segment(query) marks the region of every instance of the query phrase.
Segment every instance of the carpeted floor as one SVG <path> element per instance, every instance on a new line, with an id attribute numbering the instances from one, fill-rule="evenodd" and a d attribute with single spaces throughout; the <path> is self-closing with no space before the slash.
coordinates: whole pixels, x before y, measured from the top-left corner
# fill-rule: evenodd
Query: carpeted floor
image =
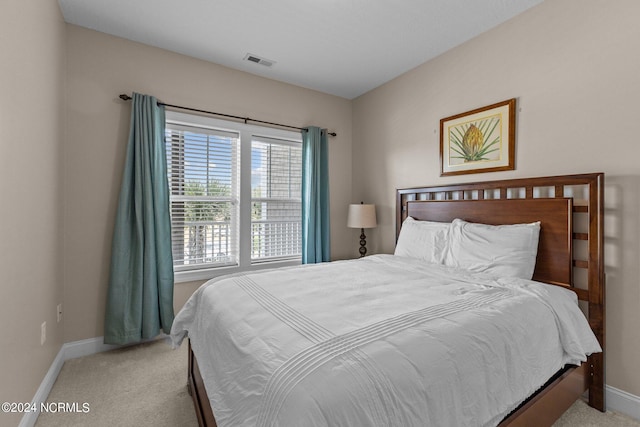
<path id="1" fill-rule="evenodd" d="M 167 427 L 198 426 L 191 398 L 186 391 L 187 360 L 186 345 L 175 351 L 164 340 L 149 343 L 71 360 L 66 362 L 47 400 L 48 403 L 77 403 L 78 412 L 42 413 L 35 427 L 61 427 L 84 426 L 99 427 L 140 426 Z M 625 416 L 610 412 L 603 414 L 579 401 L 556 423 L 554 427 L 640 427 L 639 423 Z"/>
<path id="2" fill-rule="evenodd" d="M 46 402 L 77 402 L 81 410 L 84 403 L 89 403 L 89 411 L 85 413 L 41 413 L 36 424 L 37 427 L 63 427 L 80 426 L 103 427 L 136 426 L 173 427 L 198 425 L 192 401 L 186 389 L 187 373 L 187 345 L 174 350 L 164 340 L 133 346 L 66 361 Z"/>

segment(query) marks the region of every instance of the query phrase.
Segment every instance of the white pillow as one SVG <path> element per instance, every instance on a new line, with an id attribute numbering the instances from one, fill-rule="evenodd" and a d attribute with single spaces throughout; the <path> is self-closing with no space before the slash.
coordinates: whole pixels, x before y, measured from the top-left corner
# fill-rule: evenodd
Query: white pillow
<path id="1" fill-rule="evenodd" d="M 398 239 L 395 250 L 394 255 L 409 257 L 420 259 L 428 262 L 442 264 L 447 245 L 448 235 L 450 224 L 446 223 L 427 221 L 418 221 L 409 216 L 403 223 Z"/>
<path id="2" fill-rule="evenodd" d="M 496 226 L 467 222 L 456 218 L 452 223 L 449 233 L 449 244 L 444 259 L 444 264 L 448 266 L 459 267 L 478 272 L 482 272 L 502 277 L 515 277 L 527 279 L 531 279 L 534 271 L 537 253 L 540 228 L 540 221 L 528 224 L 502 225 Z"/>

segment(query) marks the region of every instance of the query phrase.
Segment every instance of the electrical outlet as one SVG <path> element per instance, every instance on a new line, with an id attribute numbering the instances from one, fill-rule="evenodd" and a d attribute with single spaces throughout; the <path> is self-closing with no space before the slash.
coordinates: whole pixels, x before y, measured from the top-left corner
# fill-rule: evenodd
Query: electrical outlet
<path id="1" fill-rule="evenodd" d="M 59 323 L 62 319 L 62 304 L 58 304 L 57 307 L 57 322 Z"/>
<path id="2" fill-rule="evenodd" d="M 46 321 L 41 324 L 41 345 L 43 345 L 45 343 L 46 339 Z"/>

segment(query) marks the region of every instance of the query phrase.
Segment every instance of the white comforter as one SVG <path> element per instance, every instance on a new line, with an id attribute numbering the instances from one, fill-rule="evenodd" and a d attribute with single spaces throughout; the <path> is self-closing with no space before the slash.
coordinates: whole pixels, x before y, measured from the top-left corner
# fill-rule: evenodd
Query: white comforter
<path id="1" fill-rule="evenodd" d="M 196 291 L 176 318 L 170 335 L 177 346 L 189 333 L 218 426 L 478 426 L 495 425 L 565 364 L 579 364 L 588 354 L 602 350 L 577 306 L 575 294 L 562 288 L 519 279 L 498 279 L 402 257 L 380 254 L 357 260 L 328 263 L 228 276 L 209 281 Z"/>

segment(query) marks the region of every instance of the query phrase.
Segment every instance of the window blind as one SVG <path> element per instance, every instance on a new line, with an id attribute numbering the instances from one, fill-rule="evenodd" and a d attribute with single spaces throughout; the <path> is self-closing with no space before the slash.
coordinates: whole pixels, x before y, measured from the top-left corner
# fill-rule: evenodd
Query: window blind
<path id="1" fill-rule="evenodd" d="M 239 133 L 203 127 L 191 126 L 166 121 L 166 145 L 172 229 L 172 245 L 175 271 L 179 271 L 227 265 L 238 265 L 238 236 L 239 148 Z"/>

